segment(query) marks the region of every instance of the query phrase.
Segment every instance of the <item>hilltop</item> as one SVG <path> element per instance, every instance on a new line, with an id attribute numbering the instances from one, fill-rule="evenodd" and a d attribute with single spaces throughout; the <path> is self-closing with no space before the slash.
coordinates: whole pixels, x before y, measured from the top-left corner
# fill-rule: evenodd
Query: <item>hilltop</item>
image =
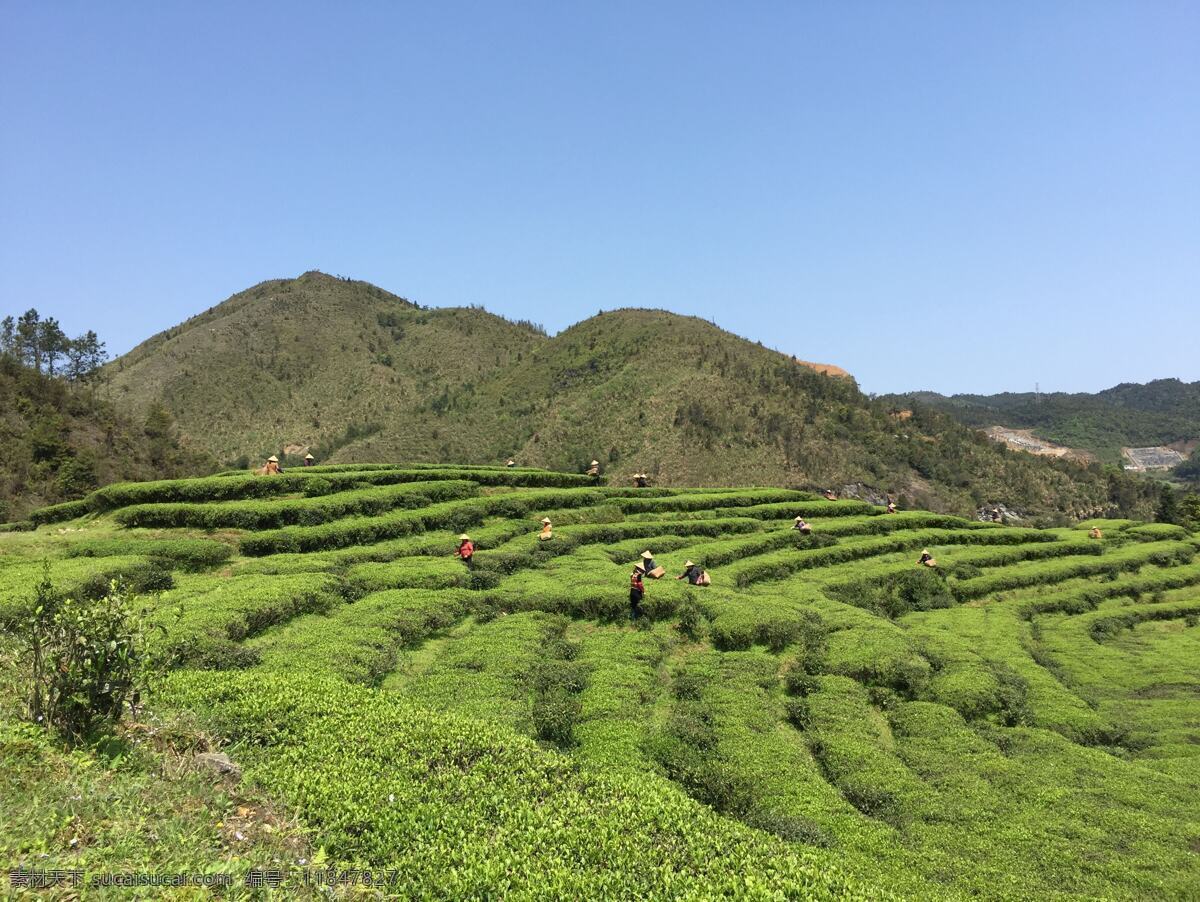
<path id="1" fill-rule="evenodd" d="M 990 395 L 957 394 L 948 396 L 929 391 L 887 396 L 882 400 L 899 407 L 911 407 L 913 402 L 940 410 L 966 425 L 984 429 L 995 426 L 1030 430 L 1040 439 L 1088 453 L 1110 464 L 1124 463 L 1122 448 L 1165 446 L 1187 455 L 1200 443 L 1200 382 L 1186 383 L 1174 378 L 1155 380 L 1145 384 L 1124 383 L 1096 393 L 1005 393 Z"/>
<path id="2" fill-rule="evenodd" d="M 1200 891 L 1200 723 L 1195 664 L 1200 645 L 1200 537 L 1179 526 L 1106 519 L 1053 530 L 1006 526 L 772 488 L 636 489 L 608 486 L 578 474 L 497 467 L 402 467 L 362 464 L 258 476 L 246 473 L 109 486 L 40 518 L 62 521 L 34 532 L 0 533 L 0 760 L 12 789 L 0 791 L 1 850 L 14 868 L 233 873 L 272 866 L 303 899 L 302 867 L 371 868 L 404 898 L 1098 898 L 1196 898 Z M 45 566 L 58 589 L 94 599 L 116 578 L 143 592 L 158 680 L 148 690 L 147 707 L 121 735 L 118 764 L 87 748 L 68 756 L 20 717 L 11 627 L 26 615 Z M 631 565 L 648 548 L 668 578 L 647 581 L 640 619 L 631 623 L 627 589 Z M 243 779 L 191 777 L 195 750 L 225 751 Z M 691 559 L 712 575 L 706 588 L 673 579 Z M 465 529 L 478 546 L 470 568 L 451 554 Z M 543 515 L 554 522 L 551 539 L 536 534 Z M 811 535 L 791 528 L 797 513 L 809 520 Z M 916 562 L 923 548 L 939 562 L 932 570 Z"/>
<path id="3" fill-rule="evenodd" d="M 703 320 L 658 310 L 622 309 L 602 313 L 550 337 L 529 324 L 514 323 L 477 308 L 426 309 L 369 284 L 310 272 L 296 279 L 264 282 L 143 343 L 107 367 L 114 398 L 139 410 L 159 401 L 174 414 L 184 438 L 229 464 L 244 465 L 272 453 L 298 455 L 310 450 L 322 461 L 341 463 L 365 460 L 498 462 L 512 455 L 523 465 L 579 470 L 594 456 L 615 476 L 645 470 L 656 485 L 730 485 L 750 483 L 821 487 L 872 497 L 890 491 L 915 504 L 962 513 L 996 502 L 1032 515 L 1057 511 L 1080 517 L 1099 513 L 1148 514 L 1148 496 L 1121 476 L 1067 462 L 1034 460 L 1005 452 L 947 417 L 931 411 L 901 422 L 859 390 L 853 379 L 735 336 Z"/>

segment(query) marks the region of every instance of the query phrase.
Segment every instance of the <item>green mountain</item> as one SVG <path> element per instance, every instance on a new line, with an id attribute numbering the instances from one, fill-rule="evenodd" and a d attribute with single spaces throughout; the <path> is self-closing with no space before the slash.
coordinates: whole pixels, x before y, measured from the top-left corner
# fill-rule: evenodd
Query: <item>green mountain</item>
<path id="1" fill-rule="evenodd" d="M 264 282 L 151 339 L 107 367 L 113 398 L 141 411 L 161 402 L 173 413 L 186 439 L 230 464 L 245 465 L 274 452 L 295 458 L 310 450 L 324 463 L 376 460 L 494 463 L 513 455 L 522 465 L 578 470 L 595 456 L 615 483 L 644 470 L 657 485 L 773 484 L 806 487 L 843 486 L 842 493 L 892 492 L 909 503 L 963 513 L 994 502 L 1027 512 L 1148 514 L 1148 495 L 1118 473 L 1010 453 L 933 410 L 900 422 L 887 404 L 868 399 L 851 379 L 824 375 L 795 359 L 724 331 L 705 321 L 655 310 L 625 309 L 600 314 L 551 337 L 531 325 L 510 322 L 478 308 L 426 309 L 374 286 L 311 272 L 296 279 Z"/>
<path id="2" fill-rule="evenodd" d="M 212 472 L 217 462 L 207 454 L 181 446 L 167 411 L 153 405 L 134 418 L 97 394 L 91 386 L 68 383 L 21 364 L 11 356 L 0 354 L 0 481 L 0 521 L 20 519 L 37 507 L 76 499 L 100 485 L 119 480 L 140 479 Z"/>
<path id="3" fill-rule="evenodd" d="M 1186 383 L 1176 379 L 1160 379 L 1145 384 L 1125 383 L 1097 393 L 1005 393 L 993 395 L 957 394 L 949 397 L 928 391 L 888 396 L 882 399 L 899 407 L 909 407 L 915 402 L 945 412 L 966 425 L 982 428 L 996 426 L 1030 430 L 1039 438 L 1092 453 L 1104 462 L 1119 463 L 1122 447 L 1178 446 L 1186 452 L 1200 440 L 1200 382 Z"/>

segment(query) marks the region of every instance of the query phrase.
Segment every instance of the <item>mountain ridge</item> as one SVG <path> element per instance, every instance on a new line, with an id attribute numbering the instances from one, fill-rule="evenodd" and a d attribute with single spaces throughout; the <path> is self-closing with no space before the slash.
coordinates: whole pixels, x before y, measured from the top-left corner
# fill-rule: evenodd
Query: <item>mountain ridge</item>
<path id="1" fill-rule="evenodd" d="M 1140 503 L 1138 491 L 1100 469 L 1025 459 L 1005 452 L 949 418 L 933 411 L 899 424 L 885 404 L 863 395 L 852 377 L 827 376 L 795 357 L 735 335 L 701 318 L 639 307 L 604 311 L 550 336 L 528 323 L 513 322 L 476 307 L 426 308 L 376 286 L 311 271 L 297 278 L 264 281 L 143 343 L 105 368 L 113 397 L 142 410 L 159 401 L 172 412 L 184 438 L 229 464 L 243 466 L 272 453 L 305 449 L 330 462 L 377 460 L 496 462 L 513 456 L 522 464 L 577 471 L 595 457 L 618 482 L 634 472 L 647 472 L 656 484 L 863 486 L 941 510 L 967 513 L 994 501 L 1019 510 L 1086 516 Z"/>
<path id="2" fill-rule="evenodd" d="M 1186 446 L 1200 439 L 1200 381 L 1188 383 L 1176 378 L 1163 378 L 1144 383 L 1122 383 L 1096 393 L 1036 392 L 1007 392 L 990 395 L 966 394 L 943 395 L 935 392 L 922 391 L 882 396 L 882 400 L 897 407 L 919 403 L 946 413 L 968 426 L 978 428 L 1001 427 L 1030 430 L 1040 439 L 1088 452 L 1108 463 L 1119 464 L 1123 447 Z"/>

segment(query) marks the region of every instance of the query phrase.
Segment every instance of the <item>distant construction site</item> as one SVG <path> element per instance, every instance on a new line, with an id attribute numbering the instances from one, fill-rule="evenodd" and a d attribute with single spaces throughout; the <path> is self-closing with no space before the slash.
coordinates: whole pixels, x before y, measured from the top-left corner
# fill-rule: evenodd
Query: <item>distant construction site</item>
<path id="1" fill-rule="evenodd" d="M 1161 470 L 1173 468 L 1185 460 L 1185 455 L 1174 449 L 1167 447 L 1122 448 L 1122 452 L 1126 460 L 1125 469 L 1134 471 Z"/>
<path id="2" fill-rule="evenodd" d="M 1088 452 L 1056 444 L 1034 436 L 1030 430 L 994 426 L 985 430 L 988 437 L 1013 449 L 1042 456 L 1080 460 L 1091 460 L 1095 457 Z"/>

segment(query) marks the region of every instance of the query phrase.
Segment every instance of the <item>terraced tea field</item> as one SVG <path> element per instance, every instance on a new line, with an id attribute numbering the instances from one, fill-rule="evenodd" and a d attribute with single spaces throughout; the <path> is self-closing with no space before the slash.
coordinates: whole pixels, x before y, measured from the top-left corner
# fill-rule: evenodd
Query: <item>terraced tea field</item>
<path id="1" fill-rule="evenodd" d="M 407 896 L 663 897 L 1200 898 L 1200 538 L 1179 528 L 1114 520 L 1052 531 L 999 526 L 917 511 L 889 515 L 874 506 L 775 489 L 674 490 L 609 488 L 579 476 L 527 469 L 376 466 L 317 467 L 267 478 L 234 473 L 205 479 L 110 486 L 82 501 L 39 512 L 37 531 L 0 533 L 0 617 L 16 622 L 47 559 L 56 585 L 95 595 L 115 576 L 155 595 L 153 618 L 164 627 L 158 649 L 172 669 L 150 702 L 157 712 L 187 712 L 224 739 L 249 780 L 301 818 L 323 860 L 349 866 L 399 869 Z M 631 623 L 627 593 L 632 563 L 648 548 L 668 576 L 646 581 L 645 616 Z M 674 579 L 689 558 L 712 574 L 707 588 Z M 479 547 L 471 569 L 452 555 L 463 530 Z M 76 854 L 47 837 L 37 840 L 58 867 Z M 924 548 L 940 562 L 935 571 L 915 565 Z M 553 520 L 553 538 L 536 538 L 541 517 Z M 800 514 L 814 527 L 808 536 L 790 528 Z"/>

